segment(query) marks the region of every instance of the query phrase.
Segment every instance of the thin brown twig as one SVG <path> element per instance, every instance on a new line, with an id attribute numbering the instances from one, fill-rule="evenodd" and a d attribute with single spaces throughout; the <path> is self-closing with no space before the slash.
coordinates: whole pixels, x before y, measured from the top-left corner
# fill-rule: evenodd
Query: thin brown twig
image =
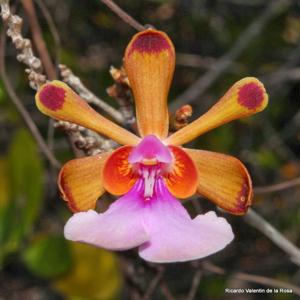
<path id="1" fill-rule="evenodd" d="M 54 60 L 53 66 L 55 69 L 56 74 L 57 70 L 54 66 L 58 66 L 59 64 L 59 58 L 61 46 L 60 38 L 57 27 L 52 16 L 49 11 L 49 10 L 43 1 L 44 0 L 34 0 L 46 21 L 48 27 L 53 39 L 54 47 L 53 46 L 54 50 L 53 49 L 54 55 Z M 47 139 L 47 143 L 48 147 L 52 150 L 54 145 L 54 139 L 55 127 L 54 129 L 55 120 L 51 119 L 50 118 L 48 122 Z"/>
<path id="2" fill-rule="evenodd" d="M 206 261 L 202 263 L 202 267 L 203 269 L 215 274 L 223 275 L 227 274 L 230 276 L 243 281 L 249 282 L 272 287 L 279 288 L 292 289 L 293 293 L 297 295 L 300 295 L 300 288 L 297 286 L 290 283 L 289 283 L 275 279 L 263 276 L 250 274 L 242 272 L 238 272 L 230 273 L 224 269 L 210 262 Z"/>
<path id="3" fill-rule="evenodd" d="M 201 68 L 206 70 L 215 68 L 215 63 L 217 60 L 217 58 L 207 56 L 203 56 L 196 54 L 186 53 L 176 52 L 176 65 L 193 68 Z M 242 69 L 242 64 L 238 62 L 234 62 L 234 63 L 231 68 L 226 71 L 229 73 L 236 73 L 236 74 L 240 73 L 241 67 Z"/>
<path id="4" fill-rule="evenodd" d="M 261 125 L 265 133 L 265 140 L 262 146 L 275 151 L 284 158 L 289 160 L 292 159 L 297 161 L 298 159 L 297 155 L 293 155 L 292 151 L 289 151 L 288 147 L 286 147 L 284 142 L 291 137 L 297 133 L 299 129 L 300 119 L 300 111 L 297 111 L 293 117 L 278 131 L 273 129 L 269 122 L 264 122 L 266 123 Z M 286 82 L 286 80 L 291 80 L 290 72 L 294 73 L 292 77 L 298 73 L 299 77 L 299 68 L 295 67 L 299 64 L 300 58 L 300 42 L 297 47 L 295 47 L 283 65 L 270 75 L 264 76 L 263 81 L 269 84 L 272 88 L 269 92 L 270 98 L 274 98 L 271 96 L 275 94 L 282 88 L 282 84 Z"/>
<path id="5" fill-rule="evenodd" d="M 300 288 L 287 282 L 284 282 L 276 279 L 270 278 L 263 276 L 250 274 L 239 272 L 238 272 L 231 275 L 237 279 L 254 283 L 256 283 L 277 288 L 281 288 L 290 289 L 294 292 L 293 293 L 299 296 L 300 296 Z"/>
<path id="6" fill-rule="evenodd" d="M 48 138 L 51 132 L 53 137 L 54 128 L 61 126 L 68 136 L 69 142 L 74 153 L 76 157 L 81 157 L 87 154 L 92 155 L 101 151 L 98 147 L 95 142 L 95 138 L 91 136 L 84 137 L 80 131 L 78 126 L 67 122 L 54 122 L 50 118 L 49 123 L 49 129 L 52 125 L 53 130 L 48 130 Z M 28 16 L 32 16 L 35 20 L 31 25 L 31 31 L 32 31 L 35 43 L 37 43 L 43 47 L 37 48 L 42 61 L 48 78 L 50 79 L 54 79 L 58 77 L 56 73 L 57 73 L 55 66 L 52 62 L 47 48 L 41 34 L 40 26 L 39 25 L 32 0 L 30 0 L 31 4 L 28 4 L 27 0 L 21 0 L 28 6 L 27 11 L 29 10 Z M 60 46 L 60 40 L 58 32 L 54 22 L 51 16 L 43 2 L 38 0 L 35 0 L 38 4 L 42 11 L 48 23 L 49 28 L 53 36 L 56 46 Z M 46 57 L 42 56 L 43 53 L 46 53 Z M 58 52 L 56 61 L 58 62 Z M 86 132 L 88 136 L 90 132 Z M 70 131 L 69 128 L 73 128 Z M 39 51 L 43 51 L 42 53 Z M 62 127 L 62 123 L 64 124 Z"/>
<path id="7" fill-rule="evenodd" d="M 288 146 L 282 138 L 280 134 L 273 125 L 268 118 L 263 118 L 261 123 L 260 125 L 263 130 L 262 132 L 264 137 L 267 142 L 270 136 L 272 136 L 272 138 L 268 144 L 264 143 L 263 143 L 262 147 L 268 147 L 268 149 L 272 149 L 279 155 L 284 159 L 288 161 L 290 160 L 294 160 L 295 162 L 299 162 L 299 159 L 297 153 L 292 149 Z"/>
<path id="8" fill-rule="evenodd" d="M 155 291 L 156 288 L 160 282 L 163 276 L 164 272 L 164 268 L 160 268 L 157 272 L 156 276 L 153 279 L 150 283 L 143 297 L 142 296 L 142 300 L 150 300 L 152 296 L 152 295 Z"/>
<path id="9" fill-rule="evenodd" d="M 21 31 L 23 19 L 17 15 L 15 15 L 11 12 L 9 4 L 9 0 L 0 0 L 1 16 L 4 23 L 7 27 L 6 35 L 11 38 L 12 42 L 17 50 L 18 54 L 16 59 L 24 64 L 30 68 L 25 70 L 28 74 L 29 82 L 31 88 L 37 90 L 39 86 L 46 82 L 46 76 L 42 72 L 42 64 L 40 59 L 34 55 L 31 42 L 29 39 L 24 38 Z"/>
<path id="10" fill-rule="evenodd" d="M 120 256 L 120 265 L 124 278 L 125 282 L 129 289 L 130 293 L 130 299 L 137 300 L 141 300 L 141 295 L 143 292 L 140 286 L 139 282 L 140 278 L 137 274 L 134 264 L 129 260 L 126 257 Z"/>
<path id="11" fill-rule="evenodd" d="M 14 15 L 10 9 L 9 0 L 0 0 L 1 16 L 4 23 L 7 27 L 6 35 L 10 37 L 18 53 L 17 60 L 25 64 L 30 68 L 25 70 L 28 74 L 28 76 L 30 87 L 36 90 L 43 84 L 46 82 L 46 77 L 43 73 L 43 69 L 41 61 L 37 56 L 35 56 L 32 48 L 32 44 L 30 40 L 23 37 L 22 32 L 22 25 L 23 21 L 22 18 L 17 15 Z M 31 120 L 30 115 L 26 113 L 21 101 L 16 101 L 15 103 L 27 124 L 35 133 L 35 137 L 39 139 L 39 144 L 42 145 L 43 140 L 37 129 L 33 128 L 36 127 L 34 123 L 29 121 Z M 74 145 L 75 141 L 73 136 L 69 136 L 73 149 L 77 149 Z M 19 99 L 16 97 L 12 97 L 12 100 Z M 17 95 L 12 93 L 12 96 Z M 45 143 L 46 147 L 48 145 Z M 13 91 L 13 88 L 10 90 Z M 40 138 L 37 136 L 40 135 Z"/>
<path id="12" fill-rule="evenodd" d="M 119 110 L 124 118 L 124 122 L 123 125 L 130 127 L 135 127 L 136 120 L 134 111 L 132 98 L 130 90 L 130 86 L 128 78 L 124 68 L 122 66 L 119 70 L 111 65 L 110 73 L 115 83 L 111 86 L 106 89 L 107 94 L 111 97 L 115 99 L 119 106 Z"/>
<path id="13" fill-rule="evenodd" d="M 227 53 L 217 60 L 213 68 L 208 71 L 202 76 L 185 91 L 180 95 L 171 103 L 170 108 L 171 111 L 174 111 L 184 104 L 190 103 L 194 101 L 208 89 L 224 72 L 227 68 L 231 66 L 240 54 L 246 49 L 249 44 L 262 30 L 273 17 L 281 13 L 285 10 L 291 5 L 291 1 L 287 0 L 277 0 L 275 1 L 270 1 L 270 2 L 263 11 L 243 32 L 239 37 L 231 49 Z"/>
<path id="14" fill-rule="evenodd" d="M 58 29 L 54 21 L 52 16 L 49 11 L 47 7 L 42 0 L 35 0 L 35 1 L 42 13 L 46 21 L 50 31 L 53 38 L 54 44 L 54 61 L 56 62 L 53 64 L 57 66 L 59 63 L 59 56 L 61 45 L 60 37 L 58 31 Z"/>
<path id="15" fill-rule="evenodd" d="M 208 69 L 212 68 L 216 60 L 216 58 L 208 57 L 204 57 L 200 55 L 188 53 L 184 53 L 176 52 L 176 64 L 178 65 L 190 67 L 195 68 L 201 68 Z"/>
<path id="16" fill-rule="evenodd" d="M 111 0 L 99 0 L 108 7 L 126 23 L 130 25 L 130 26 L 134 28 L 138 31 L 142 31 L 146 29 L 146 27 L 141 24 L 132 17 L 116 4 Z"/>
<path id="17" fill-rule="evenodd" d="M 45 83 L 47 78 L 42 72 L 43 70 L 41 61 L 38 57 L 34 55 L 31 42 L 29 39 L 25 39 L 22 34 L 22 24 L 23 20 L 17 15 L 15 15 L 11 12 L 9 4 L 9 0 L 0 0 L 1 16 L 4 22 L 7 26 L 7 34 L 11 39 L 14 45 L 18 52 L 17 59 L 29 67 L 26 71 L 29 75 L 28 76 L 29 82 L 31 87 L 36 90 L 43 84 Z M 84 151 L 87 144 L 88 148 L 91 144 L 87 139 L 90 137 L 85 138 L 77 128 L 73 128 L 71 124 L 67 122 L 64 122 L 64 129 L 68 135 L 73 149 L 76 155 L 82 155 L 82 151 L 76 148 L 76 144 L 81 144 L 84 139 Z M 82 93 L 85 93 L 86 97 L 92 96 L 92 102 L 96 97 L 82 85 L 83 88 Z M 73 129 L 69 133 L 68 129 L 72 127 Z M 92 150 L 89 147 L 88 151 Z M 112 111 L 114 109 L 111 107 Z M 88 132 L 85 133 L 88 135 Z"/>
<path id="18" fill-rule="evenodd" d="M 163 280 L 162 280 L 160 284 L 160 288 L 162 293 L 164 296 L 166 300 L 175 300 L 175 298 L 172 294 L 169 288 Z"/>
<path id="19" fill-rule="evenodd" d="M 122 114 L 111 106 L 106 103 L 101 99 L 98 97 L 85 87 L 80 78 L 75 75 L 67 66 L 63 65 L 59 65 L 60 70 L 63 81 L 67 83 L 69 85 L 84 99 L 89 103 L 93 104 L 104 111 L 105 112 L 109 115 L 116 121 L 121 124 L 125 124 L 125 120 Z"/>
<path id="20" fill-rule="evenodd" d="M 52 80 L 57 78 L 57 71 L 53 63 L 46 45 L 42 35 L 42 31 L 38 20 L 34 4 L 32 0 L 21 0 L 22 5 L 27 16 L 33 40 L 38 53 L 43 65 L 46 74 L 48 79 Z M 54 120 L 49 119 L 48 123 L 47 144 L 51 150 L 53 145 L 52 141 L 54 136 Z M 43 3 L 39 3 L 39 6 L 42 7 L 43 13 L 48 23 L 52 22 L 51 21 L 51 15 L 49 21 L 49 14 L 45 11 L 45 7 L 43 7 Z M 57 37 L 54 35 L 54 40 L 56 41 Z"/>
<path id="21" fill-rule="evenodd" d="M 264 82 L 272 86 L 272 91 L 271 89 L 270 93 L 274 93 L 275 92 L 279 89 L 281 89 L 282 84 L 286 82 L 286 80 L 290 80 L 295 78 L 299 78 L 299 68 L 297 67 L 300 59 L 300 43 L 298 43 L 298 44 L 291 52 L 286 59 L 285 63 L 278 68 L 277 70 L 265 75 L 261 78 Z M 291 72 L 291 74 L 288 73 Z"/>
<path id="22" fill-rule="evenodd" d="M 300 177 L 298 177 L 293 179 L 279 183 L 265 186 L 257 187 L 254 190 L 255 194 L 261 194 L 272 193 L 285 190 L 300 185 Z"/>
<path id="23" fill-rule="evenodd" d="M 26 13 L 32 35 L 33 40 L 37 50 L 39 56 L 42 62 L 45 72 L 47 76 L 50 80 L 57 78 L 57 73 L 53 64 L 46 45 L 42 36 L 42 33 L 37 17 L 33 1 L 31 0 L 21 0 L 21 2 Z"/>
<path id="24" fill-rule="evenodd" d="M 56 168 L 60 168 L 61 164 L 55 157 L 47 145 L 30 115 L 25 108 L 15 92 L 9 79 L 6 72 L 5 65 L 5 53 L 4 55 L 5 49 L 5 34 L 3 29 L 1 33 L 0 48 L 0 71 L 3 82 L 10 98 L 16 107 L 30 131 L 33 136 L 37 142 L 41 150 L 52 165 Z"/>
<path id="25" fill-rule="evenodd" d="M 197 269 L 193 277 L 193 279 L 190 290 L 186 298 L 186 300 L 191 300 L 195 299 L 197 291 L 198 288 L 202 277 L 202 271 L 201 269 Z"/>
<path id="26" fill-rule="evenodd" d="M 300 249 L 298 248 L 291 242 L 281 233 L 262 217 L 252 209 L 249 209 L 247 213 L 243 218 L 247 223 L 255 228 L 261 232 L 266 236 L 275 244 L 291 257 L 291 261 L 300 266 Z"/>

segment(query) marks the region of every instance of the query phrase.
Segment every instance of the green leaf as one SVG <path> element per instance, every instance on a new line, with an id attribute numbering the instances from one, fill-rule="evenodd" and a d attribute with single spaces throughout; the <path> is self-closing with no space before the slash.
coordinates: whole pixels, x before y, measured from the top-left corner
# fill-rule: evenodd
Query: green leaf
<path id="1" fill-rule="evenodd" d="M 75 243 L 70 243 L 73 261 L 72 270 L 59 278 L 54 284 L 57 290 L 64 295 L 66 299 L 75 300 L 82 300 L 91 299 L 98 300 L 105 299 L 110 300 L 119 299 L 118 294 L 119 296 L 121 285 L 121 275 L 119 266 L 116 255 L 114 253 L 85 244 Z"/>
<path id="2" fill-rule="evenodd" d="M 1 226 L 0 237 L 0 258 L 8 253 L 16 251 L 25 237 L 32 231 L 32 228 L 40 212 L 43 196 L 43 166 L 42 161 L 35 143 L 28 131 L 24 129 L 20 129 L 15 135 L 9 148 L 8 155 L 8 163 L 7 180 L 9 181 L 10 191 L 9 190 L 10 197 L 6 204 L 0 208 L 0 222 Z"/>
<path id="3" fill-rule="evenodd" d="M 0 80 L 0 105 L 5 104 L 6 100 L 6 96 L 4 90 L 3 84 Z"/>
<path id="4" fill-rule="evenodd" d="M 230 153 L 231 150 L 235 142 L 234 131 L 233 125 L 231 124 L 227 124 L 223 126 L 215 129 L 208 135 L 201 138 L 204 140 L 209 149 L 213 149 L 219 152 L 226 153 Z"/>
<path id="5" fill-rule="evenodd" d="M 7 161 L 4 157 L 0 157 L 0 209 L 8 204 L 9 198 L 9 179 L 7 175 L 8 171 L 8 168 Z"/>
<path id="6" fill-rule="evenodd" d="M 6 209 L 8 205 L 10 197 L 10 193 L 9 178 L 7 174 L 8 172 L 8 164 L 6 159 L 2 157 L 1 159 L 0 157 L 0 245 L 1 245 L 0 250 L 0 265 L 3 258 L 2 251 L 3 253 L 3 243 L 1 243 L 4 239 L 5 231 L 5 225 L 8 220 L 7 221 L 6 214 Z"/>
<path id="7" fill-rule="evenodd" d="M 28 269 L 34 274 L 40 277 L 47 278 L 53 278 L 63 274 L 68 271 L 72 263 L 71 254 L 68 243 L 63 236 L 53 236 L 49 235 L 47 236 L 42 236 L 28 247 L 23 254 L 23 260 Z"/>
<path id="8" fill-rule="evenodd" d="M 273 151 L 267 150 L 261 150 L 261 151 L 256 153 L 255 156 L 256 160 L 260 166 L 269 169 L 273 170 L 272 169 L 276 170 L 278 169 L 280 165 L 280 161 L 279 159 Z"/>

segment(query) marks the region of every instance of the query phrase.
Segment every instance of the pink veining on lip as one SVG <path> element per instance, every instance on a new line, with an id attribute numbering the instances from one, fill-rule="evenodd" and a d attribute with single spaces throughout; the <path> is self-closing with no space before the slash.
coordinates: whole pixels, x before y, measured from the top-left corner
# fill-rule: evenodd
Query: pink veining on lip
<path id="1" fill-rule="evenodd" d="M 133 41 L 132 45 L 128 54 L 129 55 L 136 51 L 138 52 L 145 53 L 158 53 L 164 50 L 166 50 L 170 49 L 170 46 L 166 38 L 161 35 L 151 31 L 150 32 L 146 32 L 139 36 L 139 38 Z"/>
<path id="2" fill-rule="evenodd" d="M 49 109 L 55 111 L 61 109 L 64 103 L 65 99 L 65 90 L 62 88 L 52 85 L 46 85 L 41 91 L 39 97 L 40 95 L 40 101 Z"/>
<path id="3" fill-rule="evenodd" d="M 261 105 L 264 99 L 263 91 L 261 87 L 255 83 L 248 83 L 241 87 L 239 91 L 238 98 L 238 102 L 249 109 L 254 109 Z"/>

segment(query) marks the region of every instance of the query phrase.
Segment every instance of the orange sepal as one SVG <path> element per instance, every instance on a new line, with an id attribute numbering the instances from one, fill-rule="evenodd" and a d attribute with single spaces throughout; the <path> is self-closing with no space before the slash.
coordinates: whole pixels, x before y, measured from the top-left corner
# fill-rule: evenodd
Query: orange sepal
<path id="1" fill-rule="evenodd" d="M 252 184 L 250 176 L 245 166 L 239 160 L 234 157 L 218 153 L 208 151 L 188 149 L 185 149 L 192 158 L 196 165 L 198 170 L 199 178 L 197 190 L 200 194 L 214 202 L 218 206 L 230 213 L 237 215 L 242 215 L 246 213 L 248 208 L 252 202 Z"/>
<path id="2" fill-rule="evenodd" d="M 130 42 L 126 49 L 124 60 L 124 64 L 135 99 L 137 122 L 140 135 L 143 137 L 150 134 L 154 134 L 161 138 L 165 138 L 168 133 L 168 114 L 167 99 L 170 86 L 173 76 L 175 64 L 175 52 L 173 44 L 167 35 L 163 32 L 151 29 L 148 29 L 135 35 Z"/>
<path id="3" fill-rule="evenodd" d="M 106 152 L 94 156 L 75 159 L 68 162 L 63 166 L 59 174 L 58 181 L 59 190 L 63 199 L 68 202 L 69 208 L 74 212 L 84 211 L 95 208 L 97 199 L 105 192 L 102 181 L 102 171 L 105 161 L 110 153 Z"/>
<path id="4" fill-rule="evenodd" d="M 35 97 L 37 106 L 41 112 L 55 119 L 74 123 L 93 130 L 110 138 L 121 144 L 136 145 L 140 140 L 137 136 L 126 130 L 102 116 L 92 108 L 66 84 L 56 80 L 49 83 L 44 84 L 38 91 Z"/>
<path id="5" fill-rule="evenodd" d="M 192 196 L 196 192 L 198 180 L 198 173 L 195 165 L 193 161 L 190 157 L 182 148 L 174 146 L 169 146 L 174 158 L 174 161 L 171 167 L 170 171 L 164 178 L 169 191 L 176 197 L 183 199 Z"/>
<path id="6" fill-rule="evenodd" d="M 123 146 L 114 151 L 109 157 L 106 162 L 103 171 L 103 183 L 106 190 L 110 193 L 114 195 L 122 195 L 128 192 L 137 180 L 137 177 L 128 161 L 128 157 L 134 147 L 128 146 Z"/>
<path id="7" fill-rule="evenodd" d="M 268 105 L 268 96 L 263 84 L 257 79 L 253 77 L 247 77 L 235 83 L 226 93 L 209 111 L 188 125 L 174 133 L 165 140 L 165 144 L 178 145 L 182 145 L 196 138 L 206 132 L 212 129 L 236 119 L 247 117 L 263 110 Z"/>

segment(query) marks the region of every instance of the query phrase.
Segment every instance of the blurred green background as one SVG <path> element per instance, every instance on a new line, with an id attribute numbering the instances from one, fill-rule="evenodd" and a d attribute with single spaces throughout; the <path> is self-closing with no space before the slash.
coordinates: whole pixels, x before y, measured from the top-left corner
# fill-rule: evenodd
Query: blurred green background
<path id="1" fill-rule="evenodd" d="M 267 109 L 259 115 L 223 126 L 193 142 L 191 146 L 234 155 L 241 159 L 250 170 L 255 187 L 291 179 L 300 176 L 300 1 L 224 0 L 156 0 L 140 1 L 126 0 L 117 2 L 125 10 L 143 24 L 149 24 L 168 33 L 175 45 L 177 53 L 177 65 L 169 101 L 177 97 L 199 78 L 214 69 L 219 58 L 228 52 L 252 22 L 261 22 L 261 14 L 267 11 L 271 3 L 283 3 L 282 9 L 273 15 L 237 58 L 201 96 L 191 103 L 194 111 L 194 118 L 205 112 L 237 80 L 246 76 L 256 76 L 264 82 L 270 95 L 270 103 Z M 0 299 L 55 299 L 136 299 L 138 294 L 144 294 L 157 269 L 156 265 L 149 265 L 139 259 L 134 250 L 118 254 L 66 241 L 62 234 L 64 224 L 71 214 L 57 193 L 55 171 L 44 158 L 9 97 L 3 84 L 0 80 Z M 108 71 L 110 66 L 121 67 L 125 46 L 136 31 L 121 20 L 99 1 L 39 0 L 36 4 L 36 9 L 43 34 L 53 61 L 65 64 L 73 70 L 90 90 L 113 106 L 118 107 L 116 102 L 106 94 L 106 88 L 114 83 Z M 218 275 L 204 270 L 194 299 L 297 299 L 294 294 L 262 295 L 231 295 L 223 293 L 226 287 L 251 288 L 267 287 L 239 280 L 230 275 L 236 271 L 245 272 L 273 278 L 300 286 L 300 268 L 291 262 L 288 256 L 263 235 L 245 223 L 242 217 L 226 216 L 236 235 L 235 241 L 223 251 L 213 256 L 211 260 L 226 270 L 226 275 Z M 300 191 L 299 186 L 280 192 L 255 196 L 253 208 L 296 245 L 300 242 L 299 226 L 300 222 Z M 6 68 L 15 90 L 57 157 L 62 163 L 74 157 L 65 135 L 57 129 L 52 143 L 48 119 L 39 113 L 34 104 L 34 91 L 30 89 L 23 65 L 17 62 L 15 49 L 8 40 L 6 50 Z M 187 299 L 198 265 L 189 263 L 167 265 L 162 280 L 152 295 L 150 299 Z M 27 17 L 19 1 L 11 1 L 15 12 L 24 18 L 23 33 L 25 37 L 31 37 Z M 54 38 L 46 18 L 39 6 L 42 1 L 55 23 L 60 42 Z M 217 208 L 201 198 L 198 202 L 204 211 Z M 195 215 L 195 203 L 187 203 L 190 214 Z M 171 293 L 168 298 L 166 287 Z"/>

